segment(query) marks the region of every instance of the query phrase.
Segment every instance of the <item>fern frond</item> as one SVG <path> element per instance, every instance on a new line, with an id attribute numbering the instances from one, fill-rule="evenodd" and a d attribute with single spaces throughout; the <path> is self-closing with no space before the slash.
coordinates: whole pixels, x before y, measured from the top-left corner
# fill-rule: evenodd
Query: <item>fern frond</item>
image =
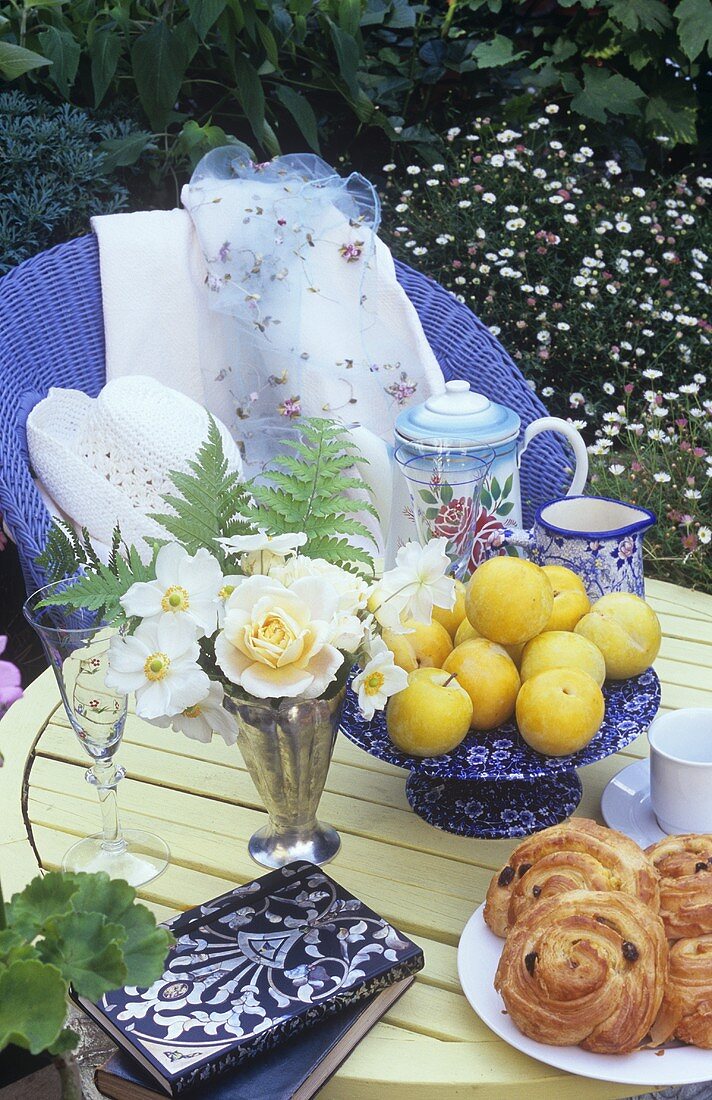
<path id="1" fill-rule="evenodd" d="M 252 502 L 249 487 L 240 481 L 237 474 L 229 471 L 219 430 L 214 418 L 209 417 L 208 439 L 203 443 L 195 459 L 188 462 L 189 472 L 172 471 L 170 477 L 177 493 L 163 496 L 164 502 L 174 509 L 175 514 L 155 513 L 149 515 L 192 554 L 204 547 L 221 559 L 221 551 L 215 540 L 220 537 L 253 533 L 257 525 L 250 514 Z"/>
<path id="2" fill-rule="evenodd" d="M 57 592 L 46 597 L 40 606 L 56 606 L 100 612 L 102 618 L 109 622 L 125 619 L 125 614 L 120 602 L 121 598 L 135 582 L 155 580 L 155 560 L 159 546 L 154 546 L 151 561 L 143 563 L 135 547 L 127 548 L 127 558 L 122 557 L 118 551 L 122 539 L 118 526 L 113 532 L 111 553 L 107 564 L 102 563 L 96 554 L 85 530 L 81 540 L 75 534 L 72 544 L 74 556 L 70 566 L 58 580 L 69 578 L 80 569 L 76 580 Z M 59 537 L 53 528 L 49 535 L 55 545 Z"/>
<path id="3" fill-rule="evenodd" d="M 54 521 L 48 533 L 47 539 L 43 550 L 36 559 L 36 563 L 41 567 L 50 584 L 64 579 L 74 574 L 84 559 L 84 553 L 80 540 L 73 528 L 60 519 Z"/>
<path id="4" fill-rule="evenodd" d="M 362 567 L 369 574 L 373 574 L 373 560 L 366 550 L 353 547 L 344 536 L 349 535 L 372 541 L 372 537 L 366 526 L 350 516 L 366 513 L 378 518 L 376 510 L 366 496 L 366 488 L 360 480 L 346 473 L 361 456 L 344 428 L 332 421 L 323 419 L 308 419 L 300 423 L 300 438 L 284 440 L 284 445 L 290 451 L 277 457 L 261 482 L 253 483 L 250 490 L 255 503 L 250 512 L 256 525 L 265 528 L 273 535 L 302 530 L 309 540 L 300 552 L 312 557 L 321 557 L 350 569 Z M 359 499 L 348 494 L 353 490 L 359 491 Z"/>

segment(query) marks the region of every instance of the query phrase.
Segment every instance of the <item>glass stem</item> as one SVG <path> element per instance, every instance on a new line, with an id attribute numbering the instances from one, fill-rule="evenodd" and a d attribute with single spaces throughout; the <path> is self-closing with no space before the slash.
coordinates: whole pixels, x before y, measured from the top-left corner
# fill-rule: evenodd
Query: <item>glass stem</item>
<path id="1" fill-rule="evenodd" d="M 122 832 L 118 811 L 116 787 L 124 774 L 112 760 L 98 761 L 91 767 L 92 782 L 96 786 L 99 799 L 102 817 L 102 848 L 107 851 L 114 852 L 121 852 L 127 847 Z"/>

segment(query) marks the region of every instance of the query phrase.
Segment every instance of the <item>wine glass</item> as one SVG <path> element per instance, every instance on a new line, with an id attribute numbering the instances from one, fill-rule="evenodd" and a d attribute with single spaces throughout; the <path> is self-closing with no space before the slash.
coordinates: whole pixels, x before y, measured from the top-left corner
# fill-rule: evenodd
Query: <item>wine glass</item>
<path id="1" fill-rule="evenodd" d="M 66 591 L 72 581 L 59 581 L 41 588 L 29 597 L 23 607 L 25 617 L 37 632 L 57 680 L 65 710 L 75 734 L 93 761 L 84 778 L 97 789 L 102 817 L 102 832 L 77 841 L 63 856 L 62 870 L 91 872 L 104 871 L 112 878 L 126 879 L 132 887 L 146 884 L 165 870 L 169 857 L 169 848 L 161 838 L 149 832 L 135 829 L 122 830 L 118 813 L 116 788 L 126 771 L 113 760 L 122 739 L 127 712 L 127 696 L 109 689 L 104 682 L 108 666 L 110 641 L 121 629 L 106 623 L 97 612 L 56 604 L 42 606 L 47 597 Z"/>
<path id="2" fill-rule="evenodd" d="M 482 487 L 494 457 L 494 451 L 485 451 L 474 455 L 470 452 L 447 449 L 414 455 L 411 448 L 398 447 L 394 456 L 407 482 L 419 542 L 423 545 L 433 539 L 443 537 L 447 539 L 445 550 L 451 564 L 451 575 L 461 580 L 468 570 L 473 548 Z"/>

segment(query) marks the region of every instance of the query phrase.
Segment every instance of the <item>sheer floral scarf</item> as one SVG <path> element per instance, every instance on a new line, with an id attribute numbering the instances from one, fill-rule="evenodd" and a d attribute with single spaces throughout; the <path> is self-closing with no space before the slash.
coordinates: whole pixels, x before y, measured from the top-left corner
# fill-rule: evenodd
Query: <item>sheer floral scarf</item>
<path id="1" fill-rule="evenodd" d="M 342 178 L 317 155 L 288 155 L 263 164 L 254 163 L 246 146 L 234 145 L 215 150 L 201 160 L 181 198 L 193 221 L 204 254 L 212 308 L 232 317 L 236 324 L 234 363 L 205 380 L 209 406 L 217 408 L 238 437 L 255 428 L 245 421 L 289 421 L 301 415 L 326 415 L 363 425 L 390 443 L 395 417 L 403 406 L 442 389 L 442 376 L 414 313 L 416 332 L 405 332 L 401 317 L 384 315 L 390 304 L 383 289 L 392 281 L 399 294 L 391 255 L 377 237 L 381 206 L 375 188 L 359 174 Z M 220 400 L 214 401 L 216 386 L 222 389 Z"/>

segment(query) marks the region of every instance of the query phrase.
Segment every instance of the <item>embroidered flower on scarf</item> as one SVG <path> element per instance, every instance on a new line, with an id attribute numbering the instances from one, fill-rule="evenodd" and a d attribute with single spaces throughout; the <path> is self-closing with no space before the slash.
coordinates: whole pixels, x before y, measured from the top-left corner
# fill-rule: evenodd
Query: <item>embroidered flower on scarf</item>
<path id="1" fill-rule="evenodd" d="M 299 395 L 294 395 L 284 400 L 278 407 L 278 410 L 281 415 L 291 419 L 301 416 L 301 400 Z"/>
<path id="2" fill-rule="evenodd" d="M 399 380 L 392 383 L 387 387 L 385 387 L 385 392 L 393 397 L 398 405 L 402 405 L 417 391 L 417 385 L 405 372 L 401 372 Z"/>
<path id="3" fill-rule="evenodd" d="M 349 263 L 357 262 L 361 257 L 363 253 L 363 247 L 364 243 L 361 239 L 354 242 L 342 245 L 339 249 L 339 254 Z"/>

